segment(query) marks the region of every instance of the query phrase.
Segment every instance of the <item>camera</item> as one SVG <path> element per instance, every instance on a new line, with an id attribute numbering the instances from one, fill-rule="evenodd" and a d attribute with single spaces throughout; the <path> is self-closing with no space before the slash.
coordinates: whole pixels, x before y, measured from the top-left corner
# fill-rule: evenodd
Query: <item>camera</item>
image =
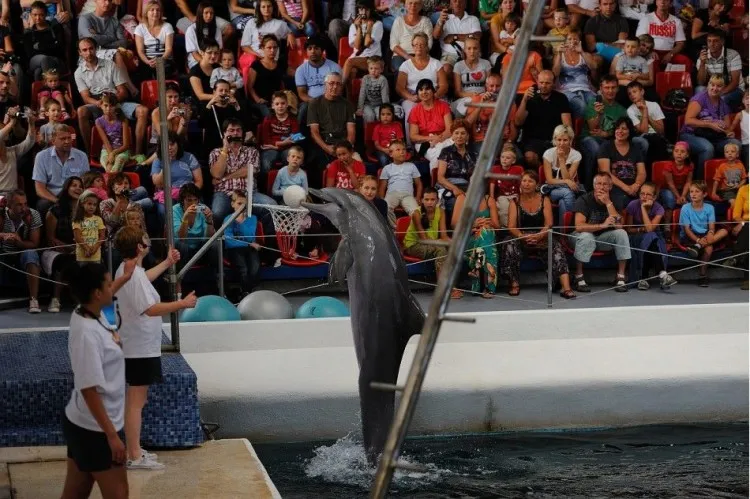
<path id="1" fill-rule="evenodd" d="M 238 136 L 232 136 L 227 138 L 228 142 L 233 143 L 240 143 L 244 142 L 244 139 L 242 137 Z"/>
<path id="2" fill-rule="evenodd" d="M 14 113 L 9 113 L 9 115 L 11 118 L 18 119 L 27 119 L 28 117 L 27 113 L 25 112 L 18 111 Z"/>
<path id="3" fill-rule="evenodd" d="M 133 195 L 133 191 L 130 189 L 124 189 L 119 193 L 123 196 L 127 198 L 129 198 Z"/>
<path id="4" fill-rule="evenodd" d="M 182 108 L 180 108 L 176 110 L 176 115 L 184 117 L 186 114 L 186 110 Z"/>
<path id="5" fill-rule="evenodd" d="M 228 103 L 231 97 L 224 95 L 220 97 L 220 101 L 223 103 Z"/>

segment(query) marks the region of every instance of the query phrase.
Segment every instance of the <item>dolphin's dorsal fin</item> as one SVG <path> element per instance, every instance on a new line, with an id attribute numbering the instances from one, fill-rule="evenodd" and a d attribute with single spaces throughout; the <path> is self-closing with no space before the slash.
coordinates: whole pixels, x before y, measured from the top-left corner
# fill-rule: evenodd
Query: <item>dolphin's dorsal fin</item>
<path id="1" fill-rule="evenodd" d="M 342 238 L 337 250 L 329 263 L 329 283 L 333 283 L 338 282 L 344 284 L 348 270 L 353 266 L 353 256 L 348 242 L 346 238 Z"/>

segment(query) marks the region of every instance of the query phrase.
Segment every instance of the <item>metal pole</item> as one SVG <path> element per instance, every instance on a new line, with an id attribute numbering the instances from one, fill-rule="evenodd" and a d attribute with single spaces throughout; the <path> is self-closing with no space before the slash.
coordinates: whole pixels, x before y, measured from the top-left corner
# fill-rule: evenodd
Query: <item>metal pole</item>
<path id="1" fill-rule="evenodd" d="M 553 278 L 553 232 L 551 228 L 548 230 L 547 237 L 548 250 L 547 261 L 547 304 L 548 308 L 552 308 L 552 300 Z"/>
<path id="2" fill-rule="evenodd" d="M 107 253 L 108 267 L 110 275 L 114 275 L 113 262 L 113 238 L 108 236 L 106 240 L 107 248 Z"/>
<path id="3" fill-rule="evenodd" d="M 218 262 L 218 277 L 219 281 L 218 286 L 219 290 L 219 294 L 221 297 L 225 297 L 224 276 L 224 270 L 223 261 L 224 257 L 223 252 L 223 236 L 219 242 L 217 254 Z"/>
<path id="4" fill-rule="evenodd" d="M 158 99 L 160 115 L 160 137 L 161 159 L 163 174 L 163 183 L 165 211 L 165 229 L 167 248 L 174 248 L 174 229 L 172 222 L 173 203 L 171 193 L 172 189 L 171 178 L 171 169 L 168 148 L 168 131 L 167 118 L 168 112 L 166 100 L 166 79 L 164 62 L 163 58 L 158 57 L 156 67 L 158 87 Z M 179 352 L 180 348 L 179 322 L 177 311 L 170 314 L 171 337 L 174 350 Z M 177 287 L 176 268 L 173 264 L 168 270 L 169 293 L 172 301 L 177 300 Z"/>
<path id="5" fill-rule="evenodd" d="M 487 175 L 493 164 L 502 136 L 501 131 L 511 108 L 527 57 L 530 40 L 544 5 L 544 0 L 531 0 L 515 43 L 515 49 L 503 84 L 472 176 L 458 224 L 454 232 L 452 242 L 431 303 L 399 405 L 389 432 L 371 492 L 370 498 L 380 499 L 386 497 L 409 424 L 413 416 L 432 352 L 436 343 L 440 327 L 450 300 L 450 291 L 462 267 L 462 259 L 478 207 L 487 190 Z"/>
<path id="6" fill-rule="evenodd" d="M 214 234 L 209 238 L 203 246 L 199 248 L 195 255 L 186 263 L 177 275 L 178 279 L 182 279 L 192 266 L 209 250 L 211 245 L 222 236 L 227 227 L 242 213 L 246 210 L 243 205 L 229 217 L 225 221 L 220 228 L 216 230 Z"/>

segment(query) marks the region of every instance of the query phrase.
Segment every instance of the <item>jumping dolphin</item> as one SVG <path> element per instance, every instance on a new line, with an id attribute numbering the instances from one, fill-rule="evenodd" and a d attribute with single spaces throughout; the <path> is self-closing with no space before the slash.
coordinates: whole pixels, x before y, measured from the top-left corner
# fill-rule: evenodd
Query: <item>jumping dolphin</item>
<path id="1" fill-rule="evenodd" d="M 301 203 L 311 211 L 324 215 L 337 227 L 342 235 L 342 240 L 330 264 L 329 281 L 347 282 L 351 313 L 351 323 L 357 359 L 360 370 L 359 383 L 362 428 L 365 447 L 369 461 L 374 463 L 383 450 L 394 412 L 395 393 L 371 388 L 371 382 L 396 384 L 400 365 L 405 347 L 410 337 L 421 332 L 425 317 L 424 312 L 409 290 L 407 273 L 398 244 L 390 227 L 375 207 L 356 191 L 334 188 L 325 188 L 321 190 L 310 189 L 310 193 L 328 203 L 322 204 Z"/>

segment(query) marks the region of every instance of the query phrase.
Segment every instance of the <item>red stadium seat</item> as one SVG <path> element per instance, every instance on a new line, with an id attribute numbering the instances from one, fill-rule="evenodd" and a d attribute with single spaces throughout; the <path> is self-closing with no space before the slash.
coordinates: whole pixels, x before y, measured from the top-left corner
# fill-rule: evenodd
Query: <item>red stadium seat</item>
<path id="1" fill-rule="evenodd" d="M 663 102 L 669 90 L 681 88 L 689 98 L 693 95 L 692 81 L 688 72 L 660 72 L 656 74 L 655 89 L 661 100 Z"/>
<path id="2" fill-rule="evenodd" d="M 652 163 L 652 171 L 651 175 L 652 177 L 652 181 L 658 188 L 662 188 L 666 187 L 664 173 L 664 168 L 672 161 L 656 161 Z"/>
<path id="3" fill-rule="evenodd" d="M 267 175 L 266 190 L 266 194 L 270 196 L 272 191 L 272 187 L 278 174 L 278 170 L 272 169 L 268 171 Z"/>
<path id="4" fill-rule="evenodd" d="M 713 179 L 716 172 L 721 164 L 727 160 L 721 158 L 708 160 L 704 163 L 704 180 L 706 184 L 707 190 L 710 195 L 713 187 L 714 181 Z M 723 152 L 718 152 L 717 150 L 717 154 L 722 154 L 723 156 Z"/>
<path id="5" fill-rule="evenodd" d="M 99 168 L 103 168 L 99 161 L 101 152 L 103 145 L 101 138 L 96 127 L 92 127 L 91 132 L 90 144 L 89 151 L 89 161 L 91 167 Z"/>
<path id="6" fill-rule="evenodd" d="M 420 258 L 410 256 L 405 254 L 403 250 L 403 242 L 407 231 L 411 221 L 411 218 L 408 216 L 402 216 L 397 219 L 396 223 L 395 234 L 399 244 L 402 250 L 402 256 L 404 260 L 408 263 L 414 263 L 422 261 Z"/>
<path id="7" fill-rule="evenodd" d="M 158 84 L 157 80 L 146 80 L 141 83 L 140 93 L 141 95 L 141 104 L 147 107 L 151 110 L 158 106 Z M 173 80 L 168 80 L 165 82 L 178 85 L 178 82 Z"/>
<path id="8" fill-rule="evenodd" d="M 302 36 L 296 38 L 297 44 L 294 50 L 289 50 L 287 55 L 288 63 L 288 67 L 292 70 L 297 70 L 295 69 L 305 62 L 307 55 L 305 45 L 307 38 Z"/>
<path id="9" fill-rule="evenodd" d="M 349 45 L 347 36 L 339 38 L 338 49 L 338 61 L 339 65 L 343 68 L 346 61 L 354 52 L 354 49 Z"/>

